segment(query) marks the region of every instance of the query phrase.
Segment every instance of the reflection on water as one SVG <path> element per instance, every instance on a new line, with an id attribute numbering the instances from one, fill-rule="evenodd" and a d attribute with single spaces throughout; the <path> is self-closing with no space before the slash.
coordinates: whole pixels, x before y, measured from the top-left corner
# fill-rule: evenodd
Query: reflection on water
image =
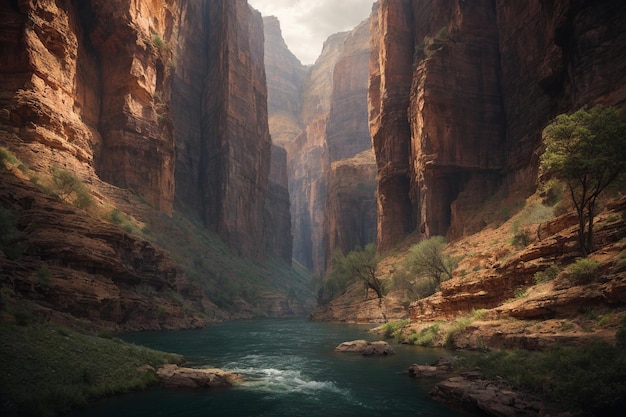
<path id="1" fill-rule="evenodd" d="M 358 339 L 375 339 L 364 331 L 367 327 L 359 326 L 309 322 L 302 320 L 257 320 L 225 323 L 194 331 L 137 333 L 124 336 L 125 340 L 163 350 L 183 354 L 192 367 L 213 366 L 241 374 L 244 379 L 240 385 L 228 390 L 165 390 L 159 388 L 100 401 L 86 409 L 71 413 L 72 417 L 101 416 L 213 416 L 228 417 L 251 416 L 284 417 L 305 416 L 382 416 L 386 417 L 427 416 L 453 417 L 467 415 L 444 407 L 428 399 L 427 393 L 433 383 L 413 380 L 406 375 L 406 369 L 413 363 L 429 363 L 446 352 L 407 346 L 394 346 L 398 354 L 390 357 L 368 358 L 357 355 L 334 353 L 333 348 L 343 341 Z"/>

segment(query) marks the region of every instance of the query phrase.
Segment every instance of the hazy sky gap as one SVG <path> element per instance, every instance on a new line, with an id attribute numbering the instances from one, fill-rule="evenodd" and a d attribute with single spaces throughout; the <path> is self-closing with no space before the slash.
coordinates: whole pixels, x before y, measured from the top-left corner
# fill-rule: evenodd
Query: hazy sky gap
<path id="1" fill-rule="evenodd" d="M 283 37 L 290 50 L 306 65 L 313 64 L 320 54 L 325 40 L 331 35 L 335 33 L 351 30 L 368 17 L 371 12 L 373 0 L 248 0 L 249 4 L 266 16 L 275 15 L 280 20 Z"/>

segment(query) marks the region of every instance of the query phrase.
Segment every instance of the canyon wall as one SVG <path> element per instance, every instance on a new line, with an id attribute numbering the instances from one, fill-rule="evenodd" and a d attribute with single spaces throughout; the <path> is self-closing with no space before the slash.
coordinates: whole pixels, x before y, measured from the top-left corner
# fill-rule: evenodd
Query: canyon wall
<path id="1" fill-rule="evenodd" d="M 267 93 L 263 55 L 263 25 L 261 15 L 249 8 L 245 0 L 223 2 L 207 2 L 203 13 L 192 8 L 186 12 L 189 20 L 200 19 L 207 33 L 200 44 L 188 44 L 182 56 L 206 55 L 209 64 L 197 79 L 181 80 L 181 86 L 201 87 L 200 110 L 193 115 L 174 116 L 174 128 L 187 123 L 199 127 L 199 134 L 192 136 L 191 149 L 185 146 L 190 138 L 177 134 L 176 141 L 182 143 L 178 166 L 189 165 L 195 168 L 177 174 L 177 180 L 182 183 L 197 183 L 190 194 L 177 194 L 183 208 L 192 200 L 192 213 L 200 216 L 205 225 L 219 234 L 226 242 L 243 256 L 264 258 L 264 214 L 268 189 L 271 154 L 271 141 L 267 120 Z M 195 109 L 198 102 L 194 101 L 193 106 L 180 105 L 181 110 Z"/>
<path id="2" fill-rule="evenodd" d="M 426 237 L 446 234 L 451 240 L 477 231 L 493 220 L 480 211 L 487 199 L 497 193 L 503 198 L 529 194 L 535 188 L 542 129 L 556 114 L 596 103 L 623 106 L 626 94 L 623 84 L 624 65 L 624 32 L 619 23 L 625 14 L 625 6 L 614 2 L 564 1 L 512 3 L 498 0 L 464 1 L 382 0 L 376 6 L 371 24 L 373 49 L 370 61 L 369 118 L 378 169 L 378 242 L 381 249 L 389 249 L 411 233 Z"/>
<path id="3" fill-rule="evenodd" d="M 216 232 L 242 255 L 262 258 L 264 254 L 264 219 L 268 193 L 271 152 L 267 115 L 267 88 L 265 83 L 263 25 L 261 15 L 249 7 L 246 0 L 187 2 L 172 0 L 162 2 L 92 1 L 72 3 L 23 1 L 3 5 L 3 37 L 2 88 L 3 122 L 17 130 L 30 149 L 47 154 L 46 158 L 25 158 L 32 166 L 58 165 L 67 167 L 84 179 L 96 176 L 109 183 L 132 191 L 166 214 L 171 214 L 175 206 L 186 214 L 200 218 L 207 227 Z"/>
<path id="4" fill-rule="evenodd" d="M 325 43 L 321 55 L 312 67 L 304 68 L 288 49 L 282 37 L 278 20 L 273 17 L 265 17 L 266 52 L 266 66 L 269 94 L 270 128 L 274 142 L 285 146 L 288 156 L 292 225 L 294 238 L 293 255 L 296 260 L 317 273 L 324 273 L 329 256 L 337 248 L 347 251 L 353 249 L 355 244 L 363 245 L 372 241 L 371 225 L 375 225 L 375 211 L 368 204 L 373 205 L 374 178 L 371 174 L 371 158 L 353 158 L 359 153 L 372 149 L 367 120 L 367 95 L 369 46 L 369 23 L 365 21 L 351 32 L 332 35 Z M 344 222 L 350 216 L 355 216 L 354 221 Z M 327 239 L 331 230 L 335 238 Z"/>
<path id="5" fill-rule="evenodd" d="M 148 241 L 150 232 L 124 231 L 118 226 L 92 223 L 92 216 L 104 220 L 115 211 L 115 221 L 126 221 L 120 213 L 128 214 L 128 222 L 139 224 L 153 210 L 164 216 L 163 225 L 181 215 L 215 232 L 239 255 L 261 260 L 272 254 L 291 262 L 291 239 L 285 151 L 272 150 L 268 125 L 262 16 L 243 0 L 162 1 L 98 0 L 76 1 L 22 0 L 2 2 L 0 6 L 0 144 L 23 161 L 21 178 L 29 175 L 41 188 L 29 192 L 54 193 L 47 189 L 53 169 L 63 169 L 76 176 L 94 199 L 92 211 L 64 211 L 63 206 L 41 199 L 58 217 L 57 223 L 41 226 L 51 231 L 45 243 L 35 239 L 34 246 L 66 241 L 63 227 L 70 229 L 81 223 L 70 235 L 74 241 L 66 247 L 80 246 L 81 235 L 89 235 L 81 255 L 96 247 L 86 259 L 84 268 L 77 259 L 53 251 L 44 259 L 37 253 L 28 253 L 28 274 L 58 255 L 52 268 L 55 275 L 64 269 L 76 271 L 68 276 L 101 281 L 104 285 L 110 274 L 123 277 L 123 288 L 146 285 L 168 290 L 190 286 L 179 265 Z M 105 296 L 134 307 L 132 291 L 121 291 L 111 287 Z M 25 210 L 9 188 L 4 187 L 2 201 L 18 214 Z M 206 300 L 201 290 L 191 297 L 201 311 Z M 154 275 L 162 275 L 169 283 L 157 283 Z M 111 254 L 109 265 L 96 258 Z M 104 319 L 123 320 L 119 314 Z M 176 296 L 185 297 L 183 289 Z"/>

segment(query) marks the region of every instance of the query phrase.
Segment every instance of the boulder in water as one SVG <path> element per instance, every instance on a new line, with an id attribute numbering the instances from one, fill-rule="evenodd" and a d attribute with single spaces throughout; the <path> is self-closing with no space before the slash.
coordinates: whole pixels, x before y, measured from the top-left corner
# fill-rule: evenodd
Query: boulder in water
<path id="1" fill-rule="evenodd" d="M 385 341 L 379 341 L 369 342 L 365 340 L 354 340 L 356 341 L 343 342 L 335 348 L 335 352 L 354 353 L 359 353 L 365 356 L 383 356 L 395 354 L 395 350 Z"/>
<path id="2" fill-rule="evenodd" d="M 218 369 L 213 368 L 201 369 L 184 368 L 176 365 L 168 364 L 160 368 L 156 373 L 164 386 L 170 388 L 205 388 L 230 387 L 239 380 L 239 375 Z"/>

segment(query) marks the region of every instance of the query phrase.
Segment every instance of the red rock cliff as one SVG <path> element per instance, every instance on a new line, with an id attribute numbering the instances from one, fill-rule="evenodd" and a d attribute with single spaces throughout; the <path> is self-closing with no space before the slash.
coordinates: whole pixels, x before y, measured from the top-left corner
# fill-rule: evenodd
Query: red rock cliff
<path id="1" fill-rule="evenodd" d="M 269 178 L 271 152 L 267 115 L 267 96 L 263 55 L 263 27 L 261 15 L 249 7 L 246 0 L 186 2 L 171 0 L 160 2 L 101 1 L 94 0 L 69 4 L 47 1 L 11 2 L 3 5 L 3 35 L 2 88 L 3 123 L 18 131 L 30 148 L 49 155 L 45 158 L 31 158 L 32 165 L 65 165 L 85 178 L 93 176 L 136 193 L 165 213 L 171 213 L 174 205 L 201 219 L 242 255 L 263 257 L 264 253 L 263 223 Z"/>
<path id="2" fill-rule="evenodd" d="M 263 25 L 260 13 L 252 11 L 245 0 L 208 3 L 208 58 L 211 62 L 204 76 L 201 116 L 201 154 L 198 166 L 201 216 L 205 224 L 215 231 L 242 255 L 260 257 L 264 256 L 263 217 L 267 193 L 271 154 L 271 141 L 267 120 L 267 94 L 263 55 Z"/>
<path id="3" fill-rule="evenodd" d="M 624 105 L 626 94 L 623 81 L 625 32 L 620 23 L 626 14 L 624 5 L 611 2 L 562 1 L 522 3 L 492 0 L 474 1 L 381 0 L 378 5 L 371 28 L 374 48 L 370 63 L 370 124 L 378 167 L 378 242 L 382 249 L 390 248 L 414 230 L 425 236 L 444 234 L 453 239 L 476 231 L 489 221 L 476 216 L 485 200 L 499 190 L 503 195 L 519 192 L 528 193 L 535 185 L 542 128 L 558 113 L 572 111 L 584 105 L 596 103 Z"/>
<path id="4" fill-rule="evenodd" d="M 102 213 L 92 216 L 86 212 L 63 209 L 64 205 L 51 198 L 32 197 L 42 191 L 26 184 L 28 196 L 15 200 L 19 190 L 2 187 L 2 203 L 34 224 L 46 217 L 46 210 L 58 213 L 55 223 L 47 221 L 45 242 L 36 233 L 25 236 L 25 241 L 51 254 L 26 253 L 30 265 L 25 268 L 4 257 L 0 260 L 27 283 L 39 266 L 49 264 L 54 276 L 62 274 L 87 282 L 91 279 L 108 288 L 100 294 L 117 310 L 105 317 L 95 317 L 99 304 L 83 285 L 75 303 L 94 303 L 81 309 L 81 313 L 122 325 L 132 309 L 149 302 L 131 287 L 146 285 L 149 292 L 173 291 L 197 304 L 199 312 L 207 301 L 200 289 L 189 283 L 179 265 L 151 243 L 105 222 L 92 222 L 92 217 L 106 218 L 113 203 L 125 212 L 148 210 L 137 202 L 133 194 L 169 216 L 175 208 L 189 217 L 201 219 L 241 255 L 262 258 L 266 251 L 290 260 L 291 241 L 286 190 L 284 153 L 276 152 L 274 175 L 270 181 L 272 155 L 267 116 L 267 91 L 265 81 L 262 17 L 243 0 L 161 1 L 26 1 L 3 2 L 0 6 L 0 144 L 15 153 L 35 180 L 50 177 L 51 168 L 62 168 L 76 175 L 88 188 Z M 164 304 L 183 326 L 203 324 L 184 311 L 183 304 L 172 302 Z M 162 320 L 152 312 L 143 318 L 156 328 Z M 31 214 L 32 201 L 43 202 Z"/>

